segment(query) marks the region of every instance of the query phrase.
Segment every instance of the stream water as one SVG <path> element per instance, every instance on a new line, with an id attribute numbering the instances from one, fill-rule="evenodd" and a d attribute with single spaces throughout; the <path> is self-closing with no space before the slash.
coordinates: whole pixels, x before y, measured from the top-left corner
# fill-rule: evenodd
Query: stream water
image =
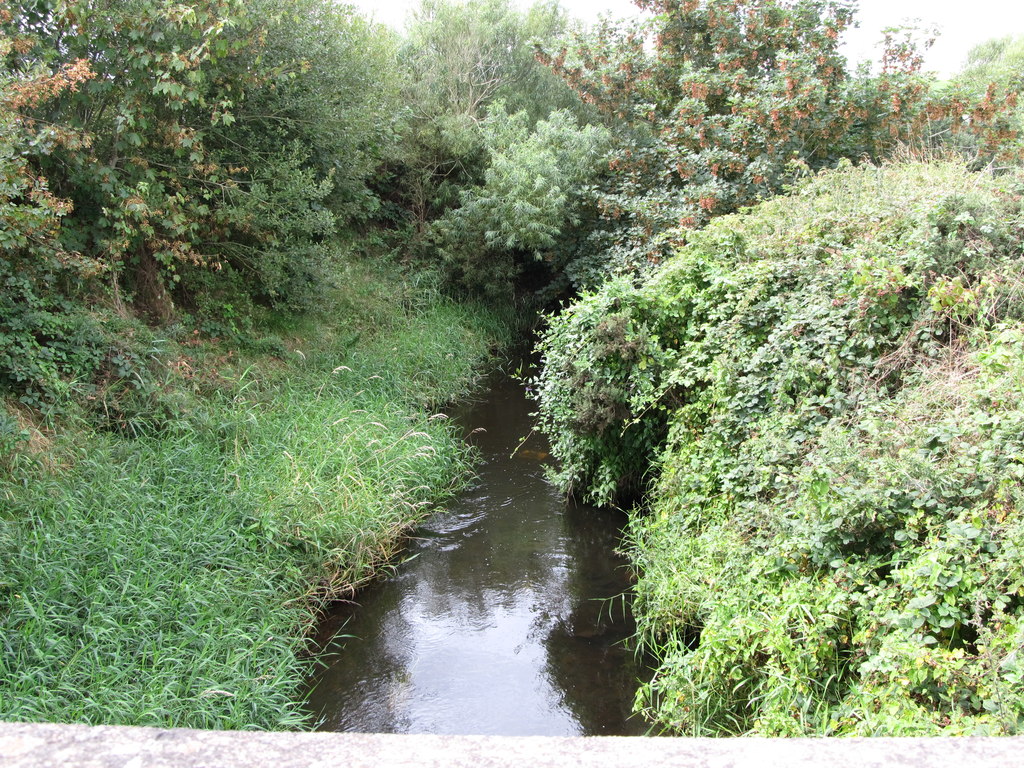
<path id="1" fill-rule="evenodd" d="M 401 733 L 533 735 L 626 735 L 643 733 L 643 723 L 629 715 L 639 671 L 637 661 L 623 642 L 634 628 L 622 596 L 629 588 L 623 560 L 614 553 L 624 516 L 568 503 L 544 478 L 547 446 L 537 433 L 518 445 L 530 431 L 529 405 L 518 383 L 496 374 L 486 394 L 451 415 L 483 454 L 477 483 L 414 532 L 406 557 L 393 574 L 358 593 L 358 605 L 342 606 L 324 622 L 323 634 L 340 633 L 324 650 L 325 665 L 310 682 L 309 705 L 321 720 L 320 730 Z"/>

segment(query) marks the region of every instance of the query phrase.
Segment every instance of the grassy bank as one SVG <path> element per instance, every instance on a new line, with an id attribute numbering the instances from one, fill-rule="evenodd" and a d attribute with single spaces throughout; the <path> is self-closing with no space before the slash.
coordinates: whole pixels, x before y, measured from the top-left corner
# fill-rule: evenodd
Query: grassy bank
<path id="1" fill-rule="evenodd" d="M 44 421 L 8 404 L 6 416 L 26 438 L 6 455 L 0 483 L 0 719 L 229 728 L 289 728 L 306 723 L 295 696 L 310 661 L 303 658 L 304 635 L 323 600 L 346 592 L 368 577 L 393 551 L 400 533 L 465 480 L 467 450 L 431 408 L 464 392 L 493 346 L 509 332 L 491 310 L 453 303 L 375 270 L 351 265 L 331 303 L 316 316 L 275 326 L 272 318 L 244 343 L 204 340 L 187 330 L 160 342 L 159 383 L 142 393 L 94 394 L 92 405 Z M 97 429 L 96 400 L 103 400 L 107 429 Z"/>
<path id="2" fill-rule="evenodd" d="M 1024 312 L 1024 229 L 1019 180 L 971 173 L 959 166 L 938 163 L 849 168 L 815 177 L 793 194 L 710 224 L 642 285 L 619 279 L 579 301 L 553 323 L 542 345 L 547 369 L 540 381 L 542 420 L 563 463 L 563 485 L 603 503 L 646 488 L 651 509 L 633 513 L 630 546 L 639 575 L 635 607 L 641 642 L 659 658 L 658 671 L 637 702 L 658 727 L 694 735 L 931 735 L 1020 733 L 1024 720 L 1024 569 L 1021 558 L 1024 541 Z"/>

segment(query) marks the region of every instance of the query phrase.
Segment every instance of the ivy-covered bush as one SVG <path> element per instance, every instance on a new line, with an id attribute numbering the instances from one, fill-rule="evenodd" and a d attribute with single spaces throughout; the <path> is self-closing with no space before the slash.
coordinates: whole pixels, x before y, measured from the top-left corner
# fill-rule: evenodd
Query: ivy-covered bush
<path id="1" fill-rule="evenodd" d="M 1024 705 L 1017 655 L 1022 641 L 1021 487 L 1024 432 L 1021 304 L 1024 230 L 1019 181 L 972 174 L 957 165 L 911 164 L 841 169 L 813 177 L 789 195 L 712 223 L 639 287 L 617 279 L 553 320 L 541 344 L 546 367 L 538 380 L 541 420 L 562 463 L 562 484 L 601 504 L 648 488 L 652 508 L 632 517 L 630 544 L 639 575 L 636 607 L 640 639 L 660 657 L 660 668 L 637 702 L 661 726 L 689 733 L 835 734 L 1016 733 Z"/>

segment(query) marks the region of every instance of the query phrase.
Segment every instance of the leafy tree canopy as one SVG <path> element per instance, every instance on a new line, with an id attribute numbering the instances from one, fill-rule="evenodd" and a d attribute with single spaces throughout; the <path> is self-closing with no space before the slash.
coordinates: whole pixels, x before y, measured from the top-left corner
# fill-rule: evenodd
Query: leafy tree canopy
<path id="1" fill-rule="evenodd" d="M 589 103 L 619 125 L 620 150 L 610 164 L 616 178 L 601 201 L 609 220 L 620 222 L 619 257 L 636 262 L 663 256 L 665 240 L 656 236 L 673 228 L 694 229 L 718 214 L 729 212 L 777 193 L 805 168 L 829 167 L 842 158 L 882 158 L 900 143 L 927 140 L 930 124 L 947 119 L 954 129 L 976 133 L 989 155 L 1009 136 L 999 111 L 1014 102 L 1013 93 L 992 92 L 976 108 L 961 100 L 931 99 L 928 79 L 920 72 L 921 58 L 912 40 L 896 33 L 889 36 L 879 76 L 849 73 L 839 49 L 843 32 L 853 23 L 855 4 L 841 0 L 638 0 L 637 5 L 655 14 L 649 22 L 630 26 L 606 22 L 593 31 L 539 50 L 539 56 Z"/>

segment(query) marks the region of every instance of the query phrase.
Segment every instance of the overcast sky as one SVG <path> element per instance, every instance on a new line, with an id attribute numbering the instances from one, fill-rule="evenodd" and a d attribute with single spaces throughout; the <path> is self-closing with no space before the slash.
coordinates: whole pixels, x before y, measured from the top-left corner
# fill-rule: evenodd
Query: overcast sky
<path id="1" fill-rule="evenodd" d="M 945 77 L 959 69 L 971 47 L 990 38 L 1011 35 L 1024 35 L 1024 0 L 864 0 L 860 0 L 859 28 L 847 33 L 847 56 L 855 61 L 879 58 L 875 45 L 881 37 L 881 29 L 917 19 L 940 28 L 940 37 L 927 56 L 926 67 Z M 591 22 L 604 12 L 617 17 L 635 16 L 640 12 L 629 0 L 561 0 L 560 4 L 575 16 Z M 418 5 L 418 0 L 350 0 L 365 13 L 396 28 L 401 28 L 409 11 Z M 530 4 L 529 0 L 517 0 L 524 7 Z"/>

